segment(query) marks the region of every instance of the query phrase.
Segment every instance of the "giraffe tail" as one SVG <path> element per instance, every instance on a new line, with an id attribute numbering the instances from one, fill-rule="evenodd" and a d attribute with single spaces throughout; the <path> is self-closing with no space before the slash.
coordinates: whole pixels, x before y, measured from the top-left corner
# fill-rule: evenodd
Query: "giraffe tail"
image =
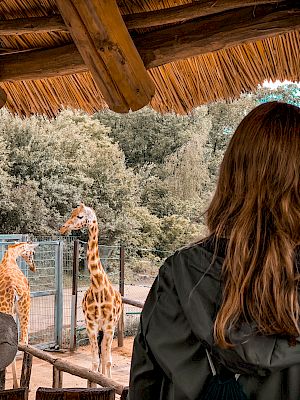
<path id="1" fill-rule="evenodd" d="M 97 340 L 98 344 L 98 348 L 99 360 L 101 356 L 101 345 L 103 338 L 104 335 L 102 330 L 101 329 L 98 333 Z"/>

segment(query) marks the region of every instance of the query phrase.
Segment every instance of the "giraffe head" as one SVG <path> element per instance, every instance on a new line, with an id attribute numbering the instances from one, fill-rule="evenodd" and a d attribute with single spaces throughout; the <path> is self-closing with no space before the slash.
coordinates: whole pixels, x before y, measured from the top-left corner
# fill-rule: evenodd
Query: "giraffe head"
<path id="1" fill-rule="evenodd" d="M 17 256 L 21 256 L 27 263 L 31 271 L 36 272 L 36 268 L 34 260 L 34 257 L 35 249 L 38 245 L 38 243 L 25 242 L 21 242 L 16 244 L 8 246 L 8 252 L 14 252 Z"/>
<path id="2" fill-rule="evenodd" d="M 72 231 L 73 230 L 79 230 L 85 227 L 89 226 L 97 221 L 95 213 L 93 209 L 89 207 L 86 207 L 82 202 L 80 205 L 75 208 L 72 212 L 70 217 L 59 230 L 60 233 L 64 235 Z"/>

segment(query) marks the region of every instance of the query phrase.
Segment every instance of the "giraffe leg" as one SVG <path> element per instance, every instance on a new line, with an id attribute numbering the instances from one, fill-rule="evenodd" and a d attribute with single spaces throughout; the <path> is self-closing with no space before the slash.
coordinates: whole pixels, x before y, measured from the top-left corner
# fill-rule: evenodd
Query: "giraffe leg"
<path id="1" fill-rule="evenodd" d="M 100 360 L 99 361 L 98 346 L 97 336 L 98 334 L 98 324 L 88 321 L 87 326 L 86 324 L 87 333 L 88 335 L 91 348 L 92 356 L 92 371 L 94 372 L 98 371 L 99 364 Z"/>
<path id="2" fill-rule="evenodd" d="M 114 330 L 108 330 L 104 331 L 104 334 L 101 346 L 102 364 L 102 375 L 107 375 L 110 379 L 111 377 L 111 373 L 112 359 L 111 350 L 114 332 Z"/>
<path id="3" fill-rule="evenodd" d="M 24 293 L 18 300 L 16 306 L 19 319 L 20 323 L 21 334 L 20 339 L 20 343 L 28 344 L 28 329 L 29 325 L 30 303 L 30 294 L 28 293 Z"/>

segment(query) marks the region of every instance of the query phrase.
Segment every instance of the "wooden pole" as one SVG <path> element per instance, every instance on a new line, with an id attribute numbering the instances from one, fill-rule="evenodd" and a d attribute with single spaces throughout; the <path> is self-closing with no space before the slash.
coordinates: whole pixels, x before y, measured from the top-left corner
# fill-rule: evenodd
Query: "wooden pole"
<path id="1" fill-rule="evenodd" d="M 59 370 L 91 381 L 96 383 L 104 387 L 110 387 L 114 389 L 116 393 L 121 394 L 124 388 L 124 386 L 113 380 L 105 376 L 98 372 L 93 372 L 86 368 L 76 365 L 70 363 L 60 358 L 55 358 L 51 356 L 44 351 L 40 350 L 29 345 L 19 344 L 18 346 L 18 350 L 32 354 L 33 356 L 48 362 L 53 365 Z"/>
<path id="2" fill-rule="evenodd" d="M 293 7 L 291 4 L 279 4 L 275 6 L 271 4 L 267 4 L 255 7 L 244 7 L 237 12 L 236 10 L 229 11 L 211 16 L 203 17 L 174 26 L 161 29 L 143 34 L 135 39 L 135 43 L 145 64 L 146 68 L 153 68 L 168 63 L 191 57 L 232 47 L 246 43 L 264 39 L 300 28 L 300 6 Z"/>
<path id="3" fill-rule="evenodd" d="M 29 388 L 31 375 L 32 367 L 33 356 L 31 354 L 27 353 L 23 353 L 23 359 L 21 376 L 20 381 L 20 387 L 24 387 Z"/>
<path id="4" fill-rule="evenodd" d="M 55 388 L 62 388 L 63 384 L 63 373 L 62 371 L 58 369 L 53 365 L 53 380 L 52 387 Z"/>
<path id="5" fill-rule="evenodd" d="M 133 300 L 128 298 L 122 297 L 122 300 L 124 304 L 127 304 L 132 305 L 139 308 L 143 308 L 144 307 L 144 303 L 139 301 Z"/>
<path id="6" fill-rule="evenodd" d="M 121 395 L 120 400 L 127 400 L 128 393 L 129 389 L 130 388 L 126 387 L 123 389 L 123 391 Z"/>
<path id="7" fill-rule="evenodd" d="M 119 287 L 119 291 L 122 297 L 124 296 L 125 290 L 125 250 L 124 245 L 120 245 L 120 266 Z M 124 343 L 124 306 L 122 303 L 122 310 L 118 323 L 118 347 L 123 347 Z"/>
<path id="8" fill-rule="evenodd" d="M 76 45 L 85 63 L 92 74 L 94 79 L 110 109 L 117 112 L 127 112 L 131 110 L 136 110 L 148 104 L 155 93 L 155 86 L 147 72 L 122 18 L 116 0 L 103 1 L 95 0 L 56 0 L 57 5 Z"/>
<path id="9" fill-rule="evenodd" d="M 74 242 L 73 255 L 73 259 L 72 282 L 72 292 L 71 313 L 71 317 L 70 340 L 70 350 L 75 352 L 77 345 L 76 331 L 77 325 L 77 311 L 78 289 L 78 285 L 79 263 L 79 241 L 77 238 Z"/>
<path id="10" fill-rule="evenodd" d="M 4 369 L 0 371 L 0 390 L 5 390 L 5 383 L 6 369 Z"/>
<path id="11" fill-rule="evenodd" d="M 7 95 L 5 91 L 1 88 L 0 89 L 0 108 L 2 108 L 6 103 L 7 99 Z"/>
<path id="12" fill-rule="evenodd" d="M 59 15 L 55 15 L 48 17 L 39 17 L 21 18 L 5 20 L 0 20 L 0 35 L 20 35 L 25 33 L 29 33 L 38 32 L 36 33 L 44 32 L 59 31 L 63 31 L 67 32 L 68 30 L 61 16 Z"/>
<path id="13" fill-rule="evenodd" d="M 249 6 L 256 6 L 263 4 L 270 4 L 274 3 L 277 4 L 286 0 L 211 0 L 205 1 L 204 1 L 181 5 L 182 6 L 168 7 L 163 9 L 138 13 L 131 14 L 123 16 L 125 22 L 128 29 L 132 29 L 145 28 L 170 24 L 177 23 L 209 15 L 220 13 L 226 11 Z"/>

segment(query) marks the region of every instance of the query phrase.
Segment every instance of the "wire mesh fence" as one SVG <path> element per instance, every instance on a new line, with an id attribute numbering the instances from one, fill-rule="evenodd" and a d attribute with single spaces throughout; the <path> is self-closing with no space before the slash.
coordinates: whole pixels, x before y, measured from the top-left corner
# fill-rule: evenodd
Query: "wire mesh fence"
<path id="1" fill-rule="evenodd" d="M 166 258 L 170 255 L 171 252 L 154 249 L 125 246 L 124 275 L 125 279 L 124 290 L 124 297 L 144 302 L 161 266 Z M 135 335 L 137 330 L 141 311 L 139 308 L 125 304 L 124 315 L 125 335 Z"/>
<path id="2" fill-rule="evenodd" d="M 61 237 L 62 236 L 48 237 L 43 236 L 30 239 L 39 243 L 35 253 L 36 273 L 32 273 L 23 259 L 18 260 L 19 266 L 28 278 L 32 296 L 29 336 L 30 343 L 44 347 L 54 347 L 71 348 L 75 337 L 78 345 L 87 343 L 87 337 L 81 303 L 85 292 L 89 288 L 90 278 L 87 262 L 87 242 L 79 241 L 78 277 L 76 283 L 77 304 L 74 308 L 74 281 L 73 277 L 74 257 L 74 243 L 77 238 L 73 236 Z M 154 249 L 138 248 L 116 245 L 109 246 L 101 244 L 99 248 L 100 259 L 104 269 L 115 289 L 119 290 L 123 288 L 124 297 L 139 301 L 144 302 L 151 286 L 164 259 L 171 253 Z M 125 335 L 135 335 L 138 324 L 141 309 L 125 303 L 124 308 Z M 0 235 L 0 256 L 3 255 L 9 243 L 29 240 L 28 235 Z M 124 265 L 123 275 L 120 272 L 120 265 Z M 124 276 L 124 282 L 119 282 L 122 276 Z M 124 250 L 121 256 L 121 246 Z"/>
<path id="3" fill-rule="evenodd" d="M 59 267 L 59 254 L 61 250 L 58 241 L 40 241 L 38 246 L 35 250 L 35 255 L 36 273 L 30 271 L 25 261 L 21 258 L 17 258 L 17 263 L 29 282 L 31 294 L 31 307 L 29 329 L 29 339 L 31 344 L 38 344 L 45 347 L 51 343 L 56 343 L 58 339 L 59 326 L 57 326 L 60 318 L 58 311 L 59 300 L 58 291 Z M 0 254 L 2 258 L 9 245 L 28 240 L 28 236 L 20 235 L 0 235 Z"/>

